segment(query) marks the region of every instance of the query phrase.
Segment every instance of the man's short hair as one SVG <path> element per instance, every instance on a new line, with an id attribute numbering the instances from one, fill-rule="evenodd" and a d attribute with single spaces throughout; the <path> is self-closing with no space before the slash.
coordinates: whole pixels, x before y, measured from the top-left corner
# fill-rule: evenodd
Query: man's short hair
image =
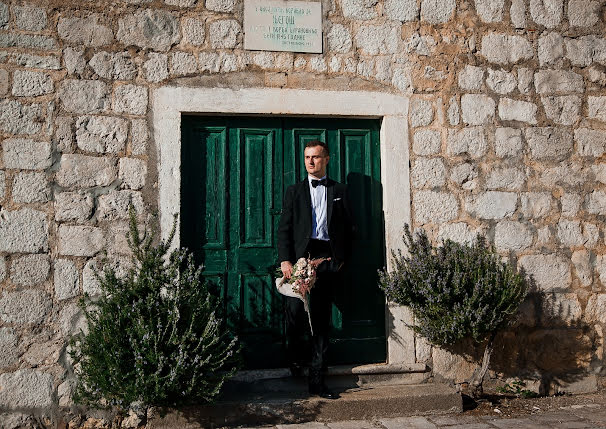
<path id="1" fill-rule="evenodd" d="M 305 145 L 305 148 L 312 147 L 321 146 L 324 150 L 325 156 L 329 156 L 329 150 L 328 145 L 324 142 L 317 140 L 310 140 L 312 141 L 308 141 Z"/>

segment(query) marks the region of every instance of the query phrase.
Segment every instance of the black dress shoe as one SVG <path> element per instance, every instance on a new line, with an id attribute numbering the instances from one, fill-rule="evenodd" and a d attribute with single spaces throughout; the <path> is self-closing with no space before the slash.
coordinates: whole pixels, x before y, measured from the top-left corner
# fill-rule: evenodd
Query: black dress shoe
<path id="1" fill-rule="evenodd" d="M 310 395 L 314 396 L 318 396 L 327 399 L 336 399 L 340 396 L 339 395 L 331 391 L 326 385 L 322 384 L 318 385 L 310 385 L 309 387 L 309 391 Z"/>

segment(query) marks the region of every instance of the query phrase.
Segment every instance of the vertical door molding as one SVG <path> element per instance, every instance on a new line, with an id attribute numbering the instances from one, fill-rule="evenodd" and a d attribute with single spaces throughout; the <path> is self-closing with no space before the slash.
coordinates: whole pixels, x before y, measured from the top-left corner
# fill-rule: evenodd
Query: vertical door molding
<path id="1" fill-rule="evenodd" d="M 387 255 L 391 255 L 391 250 L 402 247 L 401 237 L 404 223 L 411 223 L 410 181 L 409 176 L 409 148 L 407 119 L 409 104 L 409 97 L 384 93 L 357 91 L 325 91 L 269 88 L 230 89 L 222 88 L 194 88 L 165 86 L 154 90 L 152 96 L 153 134 L 158 156 L 158 177 L 159 199 L 158 204 L 162 236 L 166 237 L 170 231 L 174 213 L 180 213 L 181 159 L 181 115 L 192 113 L 219 116 L 223 114 L 262 114 L 275 116 L 286 115 L 362 118 L 382 118 L 380 134 L 381 180 L 383 188 L 383 207 L 385 223 L 385 239 Z M 407 309 L 387 305 L 388 362 L 394 364 L 401 363 L 408 364 L 415 363 L 415 337 L 403 322 L 411 322 Z M 174 246 L 179 246 L 179 237 L 175 237 Z"/>

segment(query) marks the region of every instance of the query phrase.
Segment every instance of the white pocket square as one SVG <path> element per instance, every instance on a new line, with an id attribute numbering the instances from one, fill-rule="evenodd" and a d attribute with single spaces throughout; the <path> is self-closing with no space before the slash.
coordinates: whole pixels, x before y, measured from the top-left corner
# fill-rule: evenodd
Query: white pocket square
<path id="1" fill-rule="evenodd" d="M 342 199 L 341 197 L 337 197 L 339 198 L 334 198 L 333 201 L 338 201 Z"/>

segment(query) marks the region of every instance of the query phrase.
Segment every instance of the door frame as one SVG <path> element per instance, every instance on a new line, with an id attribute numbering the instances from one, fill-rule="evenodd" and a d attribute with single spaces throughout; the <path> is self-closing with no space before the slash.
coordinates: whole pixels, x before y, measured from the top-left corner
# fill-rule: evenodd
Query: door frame
<path id="1" fill-rule="evenodd" d="M 330 91 L 264 88 L 231 89 L 227 88 L 198 88 L 163 86 L 152 91 L 153 136 L 157 152 L 158 190 L 158 207 L 162 237 L 166 238 L 171 230 L 174 213 L 180 213 L 181 155 L 181 114 L 221 115 L 248 115 L 326 117 L 336 116 L 340 117 L 381 119 L 380 140 L 381 174 L 385 231 L 386 255 L 403 246 L 402 236 L 404 223 L 411 223 L 408 122 L 409 97 L 386 93 L 359 91 Z M 387 356 L 388 364 L 415 364 L 415 334 L 405 325 L 412 323 L 412 317 L 407 308 L 386 304 Z M 179 247 L 180 239 L 177 233 L 173 242 L 173 247 Z"/>

